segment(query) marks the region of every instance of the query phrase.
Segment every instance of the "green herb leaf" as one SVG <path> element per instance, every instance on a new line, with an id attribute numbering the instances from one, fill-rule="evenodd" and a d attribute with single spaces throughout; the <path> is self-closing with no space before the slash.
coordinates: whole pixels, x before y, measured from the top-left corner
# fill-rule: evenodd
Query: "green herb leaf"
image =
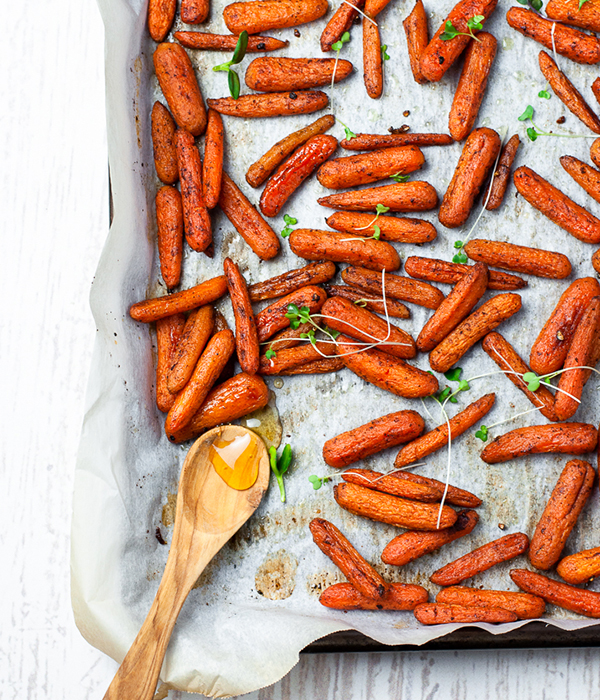
<path id="1" fill-rule="evenodd" d="M 345 134 L 346 140 L 350 140 L 357 137 L 356 136 L 356 135 L 350 128 L 346 126 L 345 129 Z"/>
<path id="2" fill-rule="evenodd" d="M 284 218 L 284 222 L 288 225 L 295 225 L 299 222 L 298 221 L 297 219 L 292 217 L 285 213 Z"/>
<path id="3" fill-rule="evenodd" d="M 530 105 L 528 105 L 524 112 L 518 117 L 519 122 L 520 121 L 526 121 L 533 118 L 534 112 L 534 108 Z"/>
<path id="4" fill-rule="evenodd" d="M 467 380 L 460 380 L 459 384 L 458 391 L 467 391 L 471 388 Z"/>
<path id="5" fill-rule="evenodd" d="M 276 352 L 272 349 L 271 348 L 267 350 L 265 354 L 265 357 L 270 360 L 276 357 Z"/>
<path id="6" fill-rule="evenodd" d="M 392 177 L 390 178 L 399 183 L 400 183 L 408 181 L 409 177 L 411 177 L 407 174 L 405 175 L 398 173 L 395 174 L 391 176 Z"/>
<path id="7" fill-rule="evenodd" d="M 465 253 L 461 252 L 453 256 L 452 261 L 455 263 L 460 263 L 464 264 L 468 262 L 468 259 Z"/>
<path id="8" fill-rule="evenodd" d="M 231 61 L 227 62 L 223 63 L 213 67 L 212 70 L 216 72 L 221 71 L 230 71 Z"/>
<path id="9" fill-rule="evenodd" d="M 362 308 L 365 308 L 367 305 L 367 301 L 364 299 L 359 299 L 355 301 L 354 304 Z"/>
<path id="10" fill-rule="evenodd" d="M 297 316 L 300 312 L 299 308 L 294 304 L 293 303 L 288 305 L 287 310 L 286 317 L 291 318 L 290 314 L 293 315 Z"/>
<path id="11" fill-rule="evenodd" d="M 481 425 L 479 429 L 475 434 L 475 436 L 483 441 L 483 442 L 487 441 L 488 437 L 488 429 L 485 425 Z"/>
<path id="12" fill-rule="evenodd" d="M 322 487 L 324 480 L 316 475 L 310 475 L 308 478 L 309 482 L 311 482 L 314 490 L 318 490 Z"/>
<path id="13" fill-rule="evenodd" d="M 249 38 L 248 32 L 244 29 L 240 34 L 237 43 L 231 60 L 231 64 L 237 64 L 241 62 L 245 56 L 247 49 Z"/>
<path id="14" fill-rule="evenodd" d="M 270 462 L 271 469 L 275 475 L 279 488 L 281 501 L 286 502 L 285 484 L 284 486 L 283 475 L 287 472 L 292 460 L 292 451 L 289 444 L 285 446 L 279 461 L 277 457 L 276 447 L 272 446 L 269 448 Z"/>
<path id="15" fill-rule="evenodd" d="M 440 35 L 440 39 L 444 41 L 450 40 L 454 38 L 460 33 L 455 29 L 450 20 L 447 20 L 445 26 L 445 31 Z"/>
<path id="16" fill-rule="evenodd" d="M 551 100 L 551 94 L 546 90 L 542 90 L 538 93 L 538 97 L 549 100 L 550 98 Z"/>
<path id="17" fill-rule="evenodd" d="M 441 391 L 438 395 L 433 397 L 434 398 L 440 403 L 442 403 L 447 399 L 451 392 L 451 391 L 450 387 L 446 387 L 443 391 Z"/>
<path id="18" fill-rule="evenodd" d="M 482 23 L 485 19 L 485 16 L 480 15 L 476 15 L 467 21 L 467 25 L 471 31 L 472 29 L 482 30 Z"/>
<path id="19" fill-rule="evenodd" d="M 334 330 L 327 326 L 326 325 L 324 331 L 330 335 L 334 340 L 340 335 L 340 331 Z"/>
<path id="20" fill-rule="evenodd" d="M 278 461 L 278 465 L 280 474 L 285 474 L 288 470 L 291 464 L 293 456 L 291 446 L 287 443 L 284 448 L 281 456 Z"/>
<path id="21" fill-rule="evenodd" d="M 373 228 L 374 228 L 374 232 L 372 238 L 376 240 L 379 240 L 381 235 L 381 231 L 379 226 L 375 224 Z"/>
<path id="22" fill-rule="evenodd" d="M 450 381 L 459 381 L 463 370 L 459 367 L 453 369 L 451 369 L 444 373 L 444 376 Z"/>
<path id="23" fill-rule="evenodd" d="M 390 208 L 379 203 L 376 206 L 376 212 L 378 215 L 384 213 L 389 212 Z"/>
<path id="24" fill-rule="evenodd" d="M 539 388 L 540 384 L 540 378 L 533 372 L 528 372 L 523 374 L 522 378 L 527 384 L 529 390 L 535 392 Z"/>
<path id="25" fill-rule="evenodd" d="M 460 240 L 458 240 L 454 242 L 454 248 L 457 249 L 462 249 L 464 246 L 464 242 Z"/>
<path id="26" fill-rule="evenodd" d="M 236 100 L 239 98 L 240 90 L 240 81 L 238 76 L 236 72 L 230 69 L 228 73 L 228 84 L 231 96 Z"/>
<path id="27" fill-rule="evenodd" d="M 349 32 L 344 32 L 344 33 L 340 39 L 340 40 L 334 43 L 331 48 L 335 51 L 339 52 L 342 48 L 345 43 L 349 42 L 350 38 L 350 36 Z"/>
<path id="28" fill-rule="evenodd" d="M 538 11 L 542 10 L 543 4 L 542 0 L 530 0 L 530 4 L 532 8 Z"/>
<path id="29" fill-rule="evenodd" d="M 538 139 L 538 134 L 534 127 L 530 127 L 528 128 L 527 129 L 527 134 L 529 138 L 532 142 L 534 142 Z"/>
<path id="30" fill-rule="evenodd" d="M 587 1 L 588 0 L 579 0 L 579 5 L 578 9 L 580 10 Z"/>
<path id="31" fill-rule="evenodd" d="M 387 53 L 387 45 L 383 44 L 381 47 L 382 60 L 385 61 L 389 60 L 391 58 L 390 57 Z"/>

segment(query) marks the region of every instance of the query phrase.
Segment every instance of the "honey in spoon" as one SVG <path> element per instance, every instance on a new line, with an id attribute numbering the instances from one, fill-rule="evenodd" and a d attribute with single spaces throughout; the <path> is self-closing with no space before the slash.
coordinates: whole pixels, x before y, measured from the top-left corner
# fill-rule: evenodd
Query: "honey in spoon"
<path id="1" fill-rule="evenodd" d="M 257 456 L 258 445 L 256 439 L 252 439 L 250 433 L 236 436 L 232 441 L 219 437 L 214 440 L 209 450 L 209 458 L 215 470 L 228 486 L 236 490 L 243 491 L 253 486 L 257 479 L 259 466 Z"/>

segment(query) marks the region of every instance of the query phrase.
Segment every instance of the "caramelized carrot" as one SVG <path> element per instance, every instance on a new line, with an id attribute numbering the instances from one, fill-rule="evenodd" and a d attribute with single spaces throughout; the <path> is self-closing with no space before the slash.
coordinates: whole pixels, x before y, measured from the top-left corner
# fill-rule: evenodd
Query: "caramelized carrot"
<path id="1" fill-rule="evenodd" d="M 393 473 L 387 475 L 368 469 L 360 469 L 355 468 L 344 471 L 341 475 L 344 481 L 361 485 L 385 493 L 423 502 L 440 502 L 444 491 L 436 485 L 421 483 L 399 478 Z M 404 412 L 400 412 L 396 414 L 391 414 L 380 419 L 381 423 L 376 423 L 378 427 L 383 425 L 389 419 Z M 356 433 L 350 431 L 343 435 L 354 435 L 360 438 L 362 429 L 358 428 Z M 370 426 L 375 422 L 372 422 L 361 428 Z M 383 439 L 388 438 L 384 433 Z"/>
<path id="2" fill-rule="evenodd" d="M 516 157 L 520 142 L 519 134 L 514 134 L 506 143 L 503 148 L 496 168 L 492 176 L 489 186 L 482 198 L 487 210 L 494 210 L 500 207 L 504 198 L 509 181 L 512 165 Z"/>
<path id="3" fill-rule="evenodd" d="M 596 0 L 588 0 L 582 4 L 579 0 L 549 0 L 546 5 L 545 10 L 548 17 L 555 20 L 596 32 L 600 32 L 600 6 Z"/>
<path id="4" fill-rule="evenodd" d="M 405 262 L 405 271 L 412 277 L 419 279 L 448 284 L 455 284 L 471 271 L 472 266 L 448 261 L 414 256 L 409 256 Z M 519 277 L 494 270 L 488 270 L 488 289 L 507 291 L 517 290 L 527 286 L 527 282 Z"/>
<path id="5" fill-rule="evenodd" d="M 323 262 L 313 262 L 301 268 L 290 270 L 279 275 L 249 286 L 248 289 L 251 301 L 255 302 L 280 297 L 288 294 L 308 285 L 316 285 L 329 280 L 336 275 L 336 266 L 331 262 L 325 261 Z"/>
<path id="6" fill-rule="evenodd" d="M 454 623 L 477 623 L 484 622 L 493 624 L 513 622 L 518 619 L 516 613 L 497 607 L 480 607 L 441 603 L 425 603 L 417 606 L 414 610 L 415 617 L 421 624 L 430 625 Z"/>
<path id="7" fill-rule="evenodd" d="M 416 0 L 415 6 L 411 12 L 402 23 L 405 31 L 409 58 L 411 70 L 415 81 L 420 84 L 424 84 L 428 82 L 421 72 L 420 67 L 420 60 L 429 42 L 427 17 L 422 0 Z"/>
<path id="8" fill-rule="evenodd" d="M 185 323 L 185 318 L 183 314 L 176 314 L 156 321 L 157 351 L 156 388 L 156 401 L 158 409 L 165 413 L 169 411 L 175 401 L 176 395 L 170 392 L 167 385 L 167 375 L 183 331 Z"/>
<path id="9" fill-rule="evenodd" d="M 177 7 L 177 0 L 149 0 L 148 7 L 148 28 L 150 35 L 155 42 L 162 42 L 167 35 L 173 23 Z"/>
<path id="10" fill-rule="evenodd" d="M 316 20 L 321 17 L 327 12 L 328 6 L 327 0 L 255 0 L 251 2 L 235 2 L 226 6 L 223 12 L 223 18 L 228 29 L 235 34 L 239 34 L 245 30 L 250 34 L 254 34 L 269 30 L 293 27 Z"/>
<path id="11" fill-rule="evenodd" d="M 207 126 L 205 138 L 205 145 L 203 171 L 203 191 L 205 203 L 208 209 L 213 209 L 218 203 L 220 194 L 223 168 L 224 142 L 224 132 L 222 119 L 220 114 L 209 108 Z"/>
<path id="12" fill-rule="evenodd" d="M 448 485 L 443 482 L 427 477 L 422 476 L 411 472 L 401 471 L 394 471 L 394 478 L 411 481 L 412 482 L 437 488 L 440 494 L 440 500 L 445 490 L 446 494 L 445 502 L 454 505 L 462 507 L 474 508 L 479 506 L 483 503 L 480 498 L 466 490 L 456 487 L 450 484 Z"/>
<path id="13" fill-rule="evenodd" d="M 359 133 L 349 139 L 345 139 L 340 142 L 340 146 L 345 149 L 361 151 L 400 146 L 412 145 L 419 146 L 441 146 L 455 143 L 451 136 L 444 134 L 425 133 L 379 134 L 367 134 Z"/>
<path id="14" fill-rule="evenodd" d="M 489 265 L 516 272 L 554 279 L 563 279 L 569 276 L 573 270 L 568 257 L 560 253 L 503 242 L 492 241 L 481 239 L 474 239 L 465 244 L 464 249 L 469 258 L 477 262 L 483 262 Z"/>
<path id="15" fill-rule="evenodd" d="M 305 306 L 309 308 L 310 313 L 316 313 L 321 309 L 326 299 L 326 293 L 319 287 L 312 285 L 303 287 L 287 295 L 259 312 L 255 318 L 259 342 L 263 342 L 282 329 L 290 326 L 290 319 L 286 317 L 288 306 L 293 304 L 301 308 Z"/>
<path id="16" fill-rule="evenodd" d="M 262 118 L 312 113 L 325 108 L 328 104 L 328 97 L 324 92 L 316 90 L 307 90 L 303 91 L 280 92 L 240 95 L 237 99 L 230 97 L 206 100 L 209 106 L 222 114 L 243 118 Z M 284 4 L 285 0 L 274 0 L 278 3 Z M 260 2 L 263 0 L 253 0 L 253 2 Z"/>
<path id="17" fill-rule="evenodd" d="M 435 190 L 429 183 L 421 181 L 413 181 L 411 182 L 367 188 L 361 190 L 331 195 L 318 199 L 318 203 L 322 206 L 350 211 L 376 211 L 377 205 L 384 205 L 394 212 L 426 211 L 435 208 L 438 202 L 437 194 Z"/>
<path id="18" fill-rule="evenodd" d="M 156 100 L 153 106 L 151 116 L 151 128 L 155 169 L 160 180 L 166 184 L 175 184 L 179 178 L 175 142 L 176 124 L 167 108 Z"/>
<path id="19" fill-rule="evenodd" d="M 260 358 L 259 374 L 266 376 L 271 376 L 278 375 L 306 364 L 321 360 L 326 356 L 332 355 L 335 351 L 335 344 L 316 341 L 314 344 L 305 342 L 301 345 L 285 349 L 279 349 L 275 348 L 276 357 L 268 358 L 263 354 Z"/>
<path id="20" fill-rule="evenodd" d="M 362 9 L 364 5 L 364 0 L 349 0 L 349 2 L 341 2 L 338 8 L 327 24 L 321 35 L 320 41 L 321 51 L 327 52 L 332 50 L 332 45 L 341 39 L 342 35 L 350 29 L 358 13 L 354 8 Z"/>
<path id="21" fill-rule="evenodd" d="M 580 584 L 591 580 L 600 574 L 600 546 L 573 554 L 562 559 L 557 566 L 557 572 L 568 584 Z"/>
<path id="22" fill-rule="evenodd" d="M 206 250 L 212 242 L 212 233 L 211 224 L 204 198 L 202 183 L 202 164 L 199 152 L 195 144 L 194 137 L 187 131 L 179 129 L 176 134 L 176 144 L 179 174 L 181 183 L 181 193 L 183 208 L 184 228 L 186 240 L 192 249 L 201 252 Z"/>
<path id="23" fill-rule="evenodd" d="M 243 372 L 252 376 L 258 371 L 259 363 L 259 345 L 255 321 L 246 282 L 238 267 L 230 258 L 226 258 L 223 265 L 233 309 L 235 320 L 235 343 L 239 362 Z"/>
<path id="24" fill-rule="evenodd" d="M 214 308 L 210 305 L 206 305 L 192 312 L 188 317 L 175 353 L 173 354 L 168 373 L 167 384 L 170 392 L 175 395 L 183 389 L 191 377 L 199 359 L 215 327 L 215 319 Z"/>
<path id="25" fill-rule="evenodd" d="M 560 161 L 562 166 L 569 175 L 594 199 L 600 203 L 600 172 L 586 163 L 572 156 L 561 156 Z"/>
<path id="26" fill-rule="evenodd" d="M 381 42 L 378 24 L 372 23 L 370 16 L 366 11 L 367 16 L 363 18 L 362 22 L 363 40 L 363 77 L 366 90 L 368 96 L 373 99 L 378 99 L 381 95 L 383 91 L 383 62 L 381 50 Z"/>
<path id="27" fill-rule="evenodd" d="M 514 613 L 518 619 L 533 619 L 541 617 L 545 610 L 545 601 L 541 598 L 531 594 L 516 592 L 480 589 L 463 586 L 452 586 L 441 590 L 436 597 L 436 602 L 463 605 L 469 607 L 475 606 L 487 608 L 492 607 L 501 608 Z"/>
<path id="28" fill-rule="evenodd" d="M 168 289 L 172 289 L 178 285 L 180 280 L 183 243 L 183 211 L 180 193 L 172 186 L 163 186 L 156 195 L 155 201 L 157 224 L 158 248 L 161 272 L 162 277 Z"/>
<path id="29" fill-rule="evenodd" d="M 593 618 L 600 618 L 600 593 L 578 588 L 558 582 L 540 574 L 520 569 L 515 569 L 510 572 L 511 577 L 518 587 L 525 591 L 543 598 L 548 602 L 559 607 Z"/>
<path id="30" fill-rule="evenodd" d="M 382 298 L 378 298 L 362 291 L 346 285 L 323 285 L 328 297 L 341 297 L 354 303 L 355 305 L 376 313 L 393 317 L 406 319 L 410 317 L 410 310 L 403 304 L 394 299 L 388 298 L 384 302 Z"/>
<path id="31" fill-rule="evenodd" d="M 245 72 L 245 83 L 250 89 L 262 92 L 281 92 L 312 89 L 331 85 L 332 79 L 335 84 L 349 76 L 353 70 L 353 64 L 349 61 L 342 59 L 337 60 L 332 58 L 292 58 L 273 56 L 254 58 Z"/>
<path id="32" fill-rule="evenodd" d="M 434 226 L 429 222 L 418 219 L 381 215 L 374 222 L 374 217 L 370 214 L 340 211 L 335 213 L 326 219 L 326 223 L 333 229 L 367 237 L 373 236 L 376 232 L 375 225 L 379 228 L 380 240 L 407 243 L 420 243 L 432 241 L 437 237 L 437 232 Z"/>
<path id="33" fill-rule="evenodd" d="M 428 594 L 425 588 L 418 585 L 398 583 L 392 583 L 382 597 L 376 600 L 362 595 L 351 583 L 338 583 L 327 587 L 321 594 L 319 601 L 325 607 L 341 610 L 412 610 L 418 605 L 428 600 Z"/>
<path id="34" fill-rule="evenodd" d="M 385 277 L 375 271 L 359 267 L 352 266 L 342 270 L 342 277 L 345 283 L 383 298 L 383 281 L 385 285 L 385 295 L 392 298 L 413 303 L 432 309 L 437 309 L 445 298 L 441 291 L 429 284 L 393 274 L 385 274 Z"/>
<path id="35" fill-rule="evenodd" d="M 180 12 L 182 21 L 188 24 L 199 24 L 205 21 L 209 15 L 210 5 L 209 0 L 181 0 L 181 5 Z"/>
<path id="36" fill-rule="evenodd" d="M 220 35 L 212 33 L 193 31 L 179 31 L 174 33 L 174 37 L 185 47 L 194 49 L 218 51 L 234 51 L 240 36 L 232 35 Z M 265 36 L 249 36 L 246 53 L 252 53 L 278 50 L 288 46 L 289 42 Z"/>

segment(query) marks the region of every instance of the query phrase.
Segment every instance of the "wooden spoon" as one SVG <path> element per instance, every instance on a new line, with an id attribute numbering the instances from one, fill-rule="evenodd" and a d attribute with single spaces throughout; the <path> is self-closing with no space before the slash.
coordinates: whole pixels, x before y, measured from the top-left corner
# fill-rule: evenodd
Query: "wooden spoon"
<path id="1" fill-rule="evenodd" d="M 227 425 L 210 430 L 195 442 L 188 452 L 180 476 L 172 541 L 164 573 L 150 611 L 105 695 L 103 700 L 151 700 L 155 692 L 164 657 L 175 622 L 186 598 L 200 575 L 212 558 L 256 510 L 268 486 L 270 471 L 268 452 L 262 440 L 253 432 L 240 426 Z M 232 441 L 240 437 L 246 437 L 247 450 L 236 464 L 236 469 L 258 467 L 258 477 L 251 487 L 243 491 L 232 489 L 216 471 L 211 460 L 215 454 L 211 447 L 216 438 Z M 250 457 L 246 464 L 245 455 Z"/>

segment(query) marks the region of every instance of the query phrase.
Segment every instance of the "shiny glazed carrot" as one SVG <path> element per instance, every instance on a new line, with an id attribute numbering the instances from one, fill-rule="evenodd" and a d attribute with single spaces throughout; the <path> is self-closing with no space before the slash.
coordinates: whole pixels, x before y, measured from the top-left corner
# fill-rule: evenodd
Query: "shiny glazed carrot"
<path id="1" fill-rule="evenodd" d="M 382 281 L 385 285 L 385 295 L 392 298 L 417 304 L 432 309 L 437 309 L 445 298 L 441 291 L 429 284 L 398 275 L 386 274 L 383 278 L 381 273 L 361 267 L 350 266 L 342 271 L 342 277 L 345 283 L 381 297 L 383 296 L 383 288 Z"/>
<path id="2" fill-rule="evenodd" d="M 445 490 L 446 494 L 445 502 L 454 505 L 462 507 L 474 508 L 482 505 L 482 500 L 475 495 L 465 490 L 428 477 L 424 477 L 414 473 L 400 470 L 394 472 L 394 478 L 407 480 L 412 482 L 434 487 L 438 489 L 440 493 L 440 499 Z"/>
<path id="3" fill-rule="evenodd" d="M 491 607 L 501 608 L 514 613 L 518 619 L 535 619 L 541 617 L 545 610 L 546 605 L 544 599 L 531 594 L 508 591 L 491 590 L 472 588 L 465 586 L 453 586 L 441 590 L 436 597 L 436 602 L 461 605 L 469 607 L 473 606 L 486 608 Z"/>
<path id="4" fill-rule="evenodd" d="M 259 345 L 255 321 L 246 282 L 237 265 L 229 258 L 225 258 L 223 265 L 235 319 L 235 343 L 239 362 L 243 372 L 252 376 L 259 370 Z"/>
<path id="5" fill-rule="evenodd" d="M 600 574 L 600 546 L 573 554 L 562 559 L 557 566 L 557 572 L 566 582 L 574 585 L 584 583 L 591 580 Z"/>
<path id="6" fill-rule="evenodd" d="M 316 313 L 321 309 L 326 299 L 326 295 L 323 289 L 313 285 L 301 288 L 287 295 L 259 312 L 255 318 L 259 342 L 263 342 L 284 328 L 290 326 L 290 319 L 286 317 L 289 305 L 295 305 L 299 308 L 308 307 L 311 313 Z"/>
<path id="7" fill-rule="evenodd" d="M 343 33 L 350 29 L 358 13 L 354 8 L 362 9 L 364 5 L 364 0 L 349 0 L 349 2 L 342 2 L 326 26 L 321 35 L 320 41 L 321 51 L 327 52 L 332 50 L 332 45 L 342 38 Z"/>
<path id="8" fill-rule="evenodd" d="M 509 181 L 512 166 L 520 144 L 520 139 L 518 134 L 514 134 L 506 143 L 503 148 L 496 168 L 494 172 L 490 183 L 481 200 L 486 203 L 484 207 L 488 210 L 494 210 L 500 207 L 504 198 Z"/>
<path id="9" fill-rule="evenodd" d="M 213 208 L 218 204 L 220 194 L 223 168 L 224 142 L 224 132 L 222 119 L 220 114 L 209 108 L 207 126 L 205 138 L 205 144 L 203 170 L 203 191 L 205 203 L 208 210 Z"/>
<path id="10" fill-rule="evenodd" d="M 337 583 L 326 588 L 321 594 L 319 601 L 325 607 L 341 610 L 412 610 L 418 605 L 428 600 L 428 592 L 421 586 L 412 584 L 394 583 L 390 584 L 384 596 L 377 600 L 363 596 L 351 583 Z"/>
<path id="11" fill-rule="evenodd" d="M 153 106 L 151 116 L 151 128 L 155 168 L 159 179 L 166 184 L 176 184 L 178 176 L 177 156 L 175 142 L 176 124 L 167 108 L 156 100 Z"/>
<path id="12" fill-rule="evenodd" d="M 167 385 L 171 393 L 176 394 L 183 389 L 191 377 L 199 359 L 205 347 L 215 328 L 215 314 L 212 305 L 206 305 L 192 312 L 188 317 L 175 353 L 172 357 L 167 379 Z"/>
<path id="13" fill-rule="evenodd" d="M 187 290 L 165 296 L 136 303 L 130 307 L 129 313 L 132 319 L 139 322 L 151 322 L 169 316 L 196 308 L 215 301 L 226 293 L 227 287 L 224 276 L 219 276 L 201 283 Z"/>
<path id="14" fill-rule="evenodd" d="M 167 376 L 185 325 L 185 318 L 183 314 L 176 314 L 156 321 L 157 348 L 156 393 L 156 401 L 158 409 L 165 413 L 169 411 L 175 401 L 176 395 L 170 392 L 167 385 Z"/>
<path id="15" fill-rule="evenodd" d="M 350 139 L 345 139 L 340 142 L 340 147 L 350 150 L 355 150 L 360 151 L 391 147 L 411 145 L 420 146 L 441 146 L 455 143 L 451 136 L 445 134 L 421 133 L 383 134 L 384 135 L 359 133 Z"/>
<path id="16" fill-rule="evenodd" d="M 554 580 L 542 575 L 527 570 L 515 569 L 510 572 L 511 577 L 518 587 L 525 591 L 543 598 L 550 603 L 585 616 L 595 618 L 600 618 L 600 593 L 574 587 Z"/>
<path id="17" fill-rule="evenodd" d="M 562 166 L 569 175 L 593 198 L 600 203 L 600 172 L 586 163 L 572 156 L 561 156 L 560 161 Z"/>
<path id="18" fill-rule="evenodd" d="M 250 34 L 255 34 L 268 30 L 294 27 L 320 18 L 327 12 L 328 6 L 327 0 L 255 0 L 251 2 L 236 2 L 225 7 L 223 11 L 223 18 L 228 29 L 233 33 L 239 35 L 244 29 Z"/>
<path id="19" fill-rule="evenodd" d="M 371 99 L 378 99 L 381 95 L 383 91 L 383 64 L 379 26 L 371 21 L 370 16 L 367 12 L 367 17 L 363 17 L 362 21 L 363 43 L 363 78 L 367 94 Z"/>
<path id="20" fill-rule="evenodd" d="M 322 58 L 292 58 L 269 56 L 256 58 L 249 64 L 245 74 L 245 83 L 250 89 L 262 92 L 284 92 L 292 90 L 306 90 L 331 85 L 332 78 L 335 84 L 348 77 L 353 71 L 352 62 L 342 59 Z"/>
<path id="21" fill-rule="evenodd" d="M 148 28 L 150 35 L 155 42 L 162 42 L 167 35 L 173 23 L 177 7 L 177 0 L 149 0 L 148 7 Z"/>
<path id="22" fill-rule="evenodd" d="M 563 279 L 569 276 L 573 270 L 568 257 L 560 253 L 503 242 L 492 241 L 481 239 L 473 239 L 464 246 L 465 252 L 469 258 L 477 262 L 483 262 L 489 265 L 516 272 L 554 279 Z"/>
<path id="23" fill-rule="evenodd" d="M 442 260 L 413 256 L 409 256 L 405 262 L 405 271 L 412 277 L 419 279 L 448 284 L 456 284 L 467 274 L 471 271 L 472 266 L 465 264 L 455 263 Z M 519 277 L 494 270 L 488 270 L 488 289 L 507 291 L 517 290 L 527 286 L 527 282 Z"/>
<path id="24" fill-rule="evenodd" d="M 208 105 L 220 113 L 241 118 L 262 118 L 312 113 L 325 108 L 328 104 L 328 97 L 324 92 L 316 90 L 306 90 L 304 91 L 297 91 L 273 93 L 240 95 L 237 99 L 231 97 L 206 100 Z M 275 0 L 277 2 L 283 4 L 284 0 Z M 261 2 L 261 0 L 253 0 L 253 2 Z"/>
<path id="25" fill-rule="evenodd" d="M 410 310 L 403 304 L 394 299 L 386 298 L 385 305 L 382 298 L 375 297 L 358 289 L 345 285 L 323 285 L 328 297 L 340 297 L 349 300 L 358 306 L 378 314 L 385 315 L 392 317 L 405 319 L 410 317 Z"/>
<path id="26" fill-rule="evenodd" d="M 518 619 L 516 614 L 503 608 L 467 606 L 457 604 L 435 603 L 423 603 L 414 609 L 415 616 L 421 624 L 430 625 L 454 623 L 479 623 L 484 622 L 495 624 L 513 622 Z"/>
<path id="27" fill-rule="evenodd" d="M 572 25 L 596 32 L 600 32 L 600 5 L 597 0 L 588 0 L 582 5 L 579 0 L 549 0 L 545 7 L 545 11 L 548 17 Z"/>
<path id="28" fill-rule="evenodd" d="M 424 84 L 428 82 L 421 72 L 420 67 L 420 60 L 429 42 L 427 17 L 422 0 L 417 0 L 413 9 L 403 22 L 403 25 L 406 36 L 408 52 L 411 70 L 415 81 L 420 84 Z"/>
<path id="29" fill-rule="evenodd" d="M 277 349 L 275 346 L 276 357 L 267 358 L 266 355 L 261 355 L 260 359 L 259 374 L 266 376 L 275 376 L 309 363 L 324 359 L 324 356 L 329 356 L 335 354 L 335 347 L 333 343 L 329 343 L 316 341 L 314 344 L 303 341 L 301 345 L 283 349 Z"/>
<path id="30" fill-rule="evenodd" d="M 375 212 L 378 204 L 388 207 L 390 211 L 395 212 L 426 211 L 435 208 L 438 202 L 437 194 L 435 190 L 429 183 L 421 181 L 413 181 L 411 182 L 367 188 L 361 190 L 331 195 L 318 199 L 318 203 L 322 206 L 350 211 L 371 211 Z"/>
<path id="31" fill-rule="evenodd" d="M 437 232 L 434 226 L 429 222 L 418 219 L 381 215 L 374 222 L 374 217 L 370 214 L 340 211 L 335 213 L 326 219 L 326 223 L 333 229 L 367 237 L 373 236 L 376 232 L 375 225 L 379 228 L 380 240 L 392 242 L 413 243 L 429 242 L 437 237 Z"/>
<path id="32" fill-rule="evenodd" d="M 600 274 L 600 249 L 598 249 L 592 256 L 592 264 L 595 270 Z"/>
<path id="33" fill-rule="evenodd" d="M 167 288 L 171 289 L 177 286 L 180 280 L 183 243 L 183 211 L 180 193 L 173 187 L 169 186 L 162 186 L 156 196 L 155 201 L 157 224 L 158 246 L 161 274 Z"/>
<path id="34" fill-rule="evenodd" d="M 179 31 L 174 33 L 174 37 L 184 46 L 188 48 L 205 50 L 220 51 L 234 51 L 239 40 L 239 36 L 229 34 L 225 35 L 203 32 L 193 31 Z M 289 41 L 284 41 L 270 37 L 262 36 L 249 36 L 246 53 L 254 53 L 259 52 L 272 51 L 284 48 L 289 45 Z"/>
<path id="35" fill-rule="evenodd" d="M 181 5 L 180 12 L 182 21 L 187 24 L 200 24 L 206 20 L 209 14 L 210 6 L 209 0 L 181 0 Z"/>
<path id="36" fill-rule="evenodd" d="M 277 352 L 295 347 L 306 342 L 306 335 L 304 339 L 300 336 L 307 333 L 315 328 L 309 323 L 301 323 L 296 330 L 289 327 L 277 333 L 265 344 L 261 345 L 261 353 L 264 354 L 269 350 Z"/>
<path id="37" fill-rule="evenodd" d="M 418 501 L 432 503 L 441 501 L 443 492 L 438 486 L 396 478 L 395 472 L 387 475 L 368 469 L 360 469 L 355 468 L 344 471 L 341 475 L 342 479 L 348 483 L 353 483 L 382 492 Z M 381 420 L 388 419 L 385 415 Z M 393 416 L 398 414 L 389 414 Z"/>
<path id="38" fill-rule="evenodd" d="M 322 358 L 304 363 L 279 372 L 280 376 L 288 376 L 310 374 L 321 374 L 337 372 L 341 370 L 344 366 L 341 360 L 336 357 L 331 357 L 329 358 Z"/>
<path id="39" fill-rule="evenodd" d="M 336 267 L 333 262 L 326 261 L 322 262 L 313 262 L 301 268 L 290 270 L 279 275 L 249 286 L 248 289 L 251 301 L 255 302 L 284 296 L 305 286 L 318 284 L 329 281 L 336 273 Z"/>

